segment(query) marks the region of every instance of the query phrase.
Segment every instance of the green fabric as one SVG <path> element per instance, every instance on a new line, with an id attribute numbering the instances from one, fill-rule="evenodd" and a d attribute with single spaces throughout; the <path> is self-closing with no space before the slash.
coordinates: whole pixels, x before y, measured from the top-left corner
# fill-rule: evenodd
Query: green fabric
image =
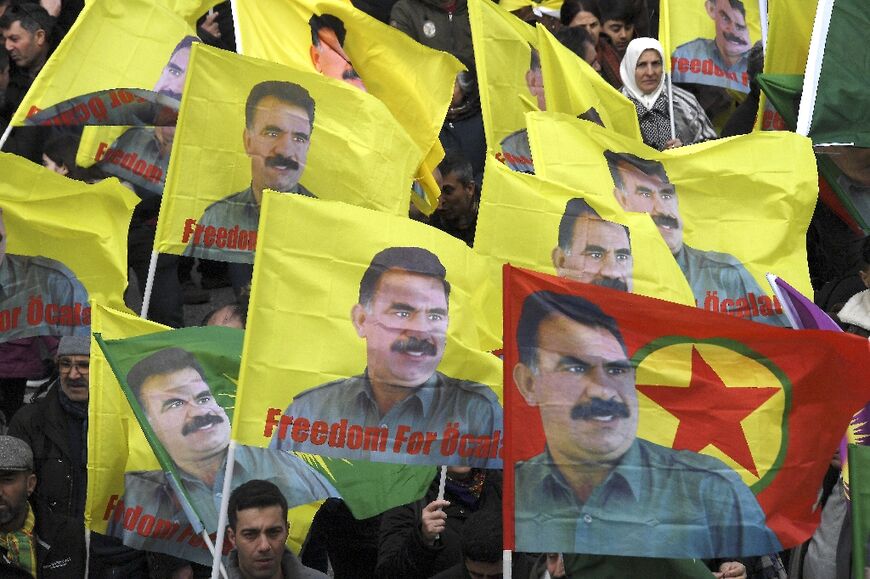
<path id="1" fill-rule="evenodd" d="M 861 445 L 849 444 L 848 449 L 848 462 L 849 468 L 852 516 L 852 535 L 853 539 L 852 560 L 853 578 L 858 579 L 863 579 L 865 566 L 867 562 L 867 554 L 866 550 L 867 542 L 870 537 L 870 447 Z"/>
<path id="2" fill-rule="evenodd" d="M 34 544 L 34 536 L 35 516 L 32 508 L 28 502 L 28 510 L 24 524 L 21 529 L 0 535 L 0 546 L 5 552 L 4 558 L 31 574 L 33 578 L 37 576 L 37 569 L 36 552 Z"/>

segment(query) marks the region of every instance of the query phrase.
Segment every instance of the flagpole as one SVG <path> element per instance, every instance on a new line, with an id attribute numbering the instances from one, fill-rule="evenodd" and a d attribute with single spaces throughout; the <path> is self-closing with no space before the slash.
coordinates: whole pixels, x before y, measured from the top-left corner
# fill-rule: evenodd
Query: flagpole
<path id="1" fill-rule="evenodd" d="M 218 560 L 219 571 L 223 579 L 228 579 L 227 573 L 222 561 L 221 560 L 222 550 L 217 550 L 209 537 L 208 532 L 204 529 L 201 534 L 209 550 L 213 557 L 213 566 L 215 560 Z M 217 557 L 214 556 L 217 552 Z"/>
<path id="2" fill-rule="evenodd" d="M 668 71 L 666 74 L 666 79 L 668 95 L 668 102 L 671 137 L 672 139 L 676 139 L 673 97 L 671 75 Z"/>
<path id="3" fill-rule="evenodd" d="M 235 458 L 236 441 L 231 438 L 229 443 L 227 455 L 227 462 L 224 474 L 222 489 L 221 503 L 218 515 L 218 523 L 215 544 L 221 547 L 214 550 L 211 579 L 217 579 L 218 570 L 222 568 L 221 555 L 227 521 L 227 509 L 229 497 L 231 490 L 231 483 L 233 475 Z"/>
<path id="4" fill-rule="evenodd" d="M 768 0 L 759 0 L 759 8 L 760 24 L 762 45 L 764 54 L 767 52 L 767 42 L 769 22 L 768 19 Z"/>
<path id="5" fill-rule="evenodd" d="M 808 136 L 814 110 L 822 61 L 833 8 L 834 0 L 819 0 L 815 17 L 805 72 L 796 128 L 795 132 L 804 136 Z"/>
<path id="6" fill-rule="evenodd" d="M 143 300 L 140 314 L 140 318 L 147 319 L 147 315 L 149 310 L 154 281 L 156 270 L 156 264 L 158 257 L 158 252 L 152 250 L 143 296 Z"/>
<path id="7" fill-rule="evenodd" d="M 3 133 L 2 137 L 0 137 L 0 150 L 2 150 L 10 134 L 12 129 L 12 128 L 11 120 L 9 124 L 6 128 Z"/>
<path id="8" fill-rule="evenodd" d="M 512 550 L 503 550 L 503 579 L 511 579 L 512 563 Z"/>

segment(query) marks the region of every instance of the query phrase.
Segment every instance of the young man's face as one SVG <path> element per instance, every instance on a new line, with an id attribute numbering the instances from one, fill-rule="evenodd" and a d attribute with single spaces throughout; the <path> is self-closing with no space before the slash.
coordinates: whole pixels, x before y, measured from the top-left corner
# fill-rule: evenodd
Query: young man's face
<path id="1" fill-rule="evenodd" d="M 154 432 L 175 462 L 183 466 L 188 463 L 204 460 L 224 451 L 229 444 L 230 424 L 226 413 L 213 396 L 209 387 L 194 368 L 189 367 L 171 373 L 154 375 L 144 380 L 139 395 L 143 409 Z"/>
<path id="2" fill-rule="evenodd" d="M 539 326 L 537 340 L 537 366 L 533 369 L 520 363 L 514 369 L 515 382 L 529 405 L 537 406 L 540 412 L 549 449 L 556 459 L 574 463 L 598 463 L 615 461 L 627 451 L 635 439 L 638 421 L 638 403 L 635 385 L 635 373 L 619 341 L 607 330 L 578 323 L 560 314 L 550 314 Z"/>
<path id="3" fill-rule="evenodd" d="M 582 27 L 589 33 L 592 38 L 593 45 L 597 45 L 601 30 L 601 24 L 598 18 L 593 13 L 581 10 L 568 25 L 571 27 Z"/>
<path id="4" fill-rule="evenodd" d="M 442 179 L 441 190 L 441 194 L 439 197 L 438 211 L 449 221 L 455 221 L 470 213 L 474 192 L 474 184 L 470 183 L 466 185 L 461 182 L 457 172 L 453 171 Z"/>
<path id="5" fill-rule="evenodd" d="M 256 507 L 237 511 L 237 518 L 235 529 L 227 528 L 228 537 L 237 551 L 240 570 L 246 579 L 272 579 L 277 576 L 281 576 L 281 562 L 288 533 L 287 524 L 280 506 L 274 505 L 260 508 Z"/>
<path id="6" fill-rule="evenodd" d="M 5 48 L 10 58 L 19 68 L 26 69 L 32 66 L 46 50 L 46 38 L 45 31 L 40 29 L 32 33 L 22 27 L 20 21 L 14 21 L 9 28 L 2 30 Z"/>
<path id="7" fill-rule="evenodd" d="M 620 56 L 624 55 L 627 46 L 634 36 L 634 24 L 619 20 L 606 20 L 603 25 L 603 31 L 610 39 L 612 44 Z"/>
<path id="8" fill-rule="evenodd" d="M 444 354 L 448 321 L 448 306 L 444 285 L 440 279 L 391 268 L 380 277 L 372 303 L 366 307 L 358 304 L 352 311 L 354 325 L 359 336 L 366 340 L 368 373 L 372 381 L 393 386 L 416 387 L 427 381 L 435 372 Z"/>
<path id="9" fill-rule="evenodd" d="M 716 31 L 715 41 L 720 53 L 727 62 L 734 63 L 750 49 L 749 32 L 744 15 L 736 8 L 732 7 L 729 0 L 707 0 L 705 5 L 709 16 L 714 20 Z"/>
<path id="10" fill-rule="evenodd" d="M 252 184 L 255 192 L 260 192 L 264 189 L 271 189 L 280 192 L 289 192 L 298 184 L 306 165 L 311 135 L 311 127 L 308 112 L 300 106 L 285 102 L 273 96 L 266 96 L 257 104 L 251 127 L 244 130 L 244 143 L 246 152 L 251 159 L 252 171 Z"/>

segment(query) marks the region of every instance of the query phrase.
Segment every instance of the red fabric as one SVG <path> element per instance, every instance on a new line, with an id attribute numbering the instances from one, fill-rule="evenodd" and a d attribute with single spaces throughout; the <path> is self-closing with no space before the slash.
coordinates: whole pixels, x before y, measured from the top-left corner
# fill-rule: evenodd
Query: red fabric
<path id="1" fill-rule="evenodd" d="M 516 330 L 524 299 L 531 293 L 542 290 L 581 296 L 597 304 L 607 314 L 616 319 L 631 358 L 654 341 L 675 336 L 680 341 L 725 343 L 739 346 L 742 354 L 782 371 L 782 387 L 786 395 L 786 415 L 779 427 L 785 431 L 784 445 L 777 462 L 753 489 L 767 517 L 767 524 L 777 534 L 785 549 L 807 540 L 818 524 L 820 513 L 812 509 L 831 458 L 852 416 L 870 397 L 870 384 L 865 376 L 870 360 L 867 340 L 847 334 L 815 330 L 794 330 L 775 327 L 654 299 L 519 269 L 506 265 L 504 269 L 504 356 L 505 446 L 505 488 L 504 537 L 506 549 L 513 549 L 514 462 L 524 460 L 543 452 L 545 439 L 538 409 L 527 405 L 514 384 L 513 370 L 518 361 Z M 697 412 L 714 413 L 718 404 L 708 398 L 699 402 Z M 682 439 L 692 438 L 693 432 L 684 432 Z M 685 416 L 685 403 L 679 414 Z"/>

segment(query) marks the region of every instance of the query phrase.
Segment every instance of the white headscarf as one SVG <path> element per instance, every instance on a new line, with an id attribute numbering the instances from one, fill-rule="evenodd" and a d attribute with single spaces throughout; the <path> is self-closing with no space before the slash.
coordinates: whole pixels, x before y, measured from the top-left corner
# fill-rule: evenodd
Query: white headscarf
<path id="1" fill-rule="evenodd" d="M 628 45 L 623 59 L 620 65 L 620 76 L 624 86 L 631 96 L 648 109 L 652 107 L 664 88 L 664 70 L 658 87 L 648 95 L 644 95 L 636 84 L 635 75 L 637 63 L 643 52 L 650 49 L 656 50 L 662 59 L 664 65 L 663 48 L 659 41 L 653 38 L 641 37 L 632 40 Z"/>

